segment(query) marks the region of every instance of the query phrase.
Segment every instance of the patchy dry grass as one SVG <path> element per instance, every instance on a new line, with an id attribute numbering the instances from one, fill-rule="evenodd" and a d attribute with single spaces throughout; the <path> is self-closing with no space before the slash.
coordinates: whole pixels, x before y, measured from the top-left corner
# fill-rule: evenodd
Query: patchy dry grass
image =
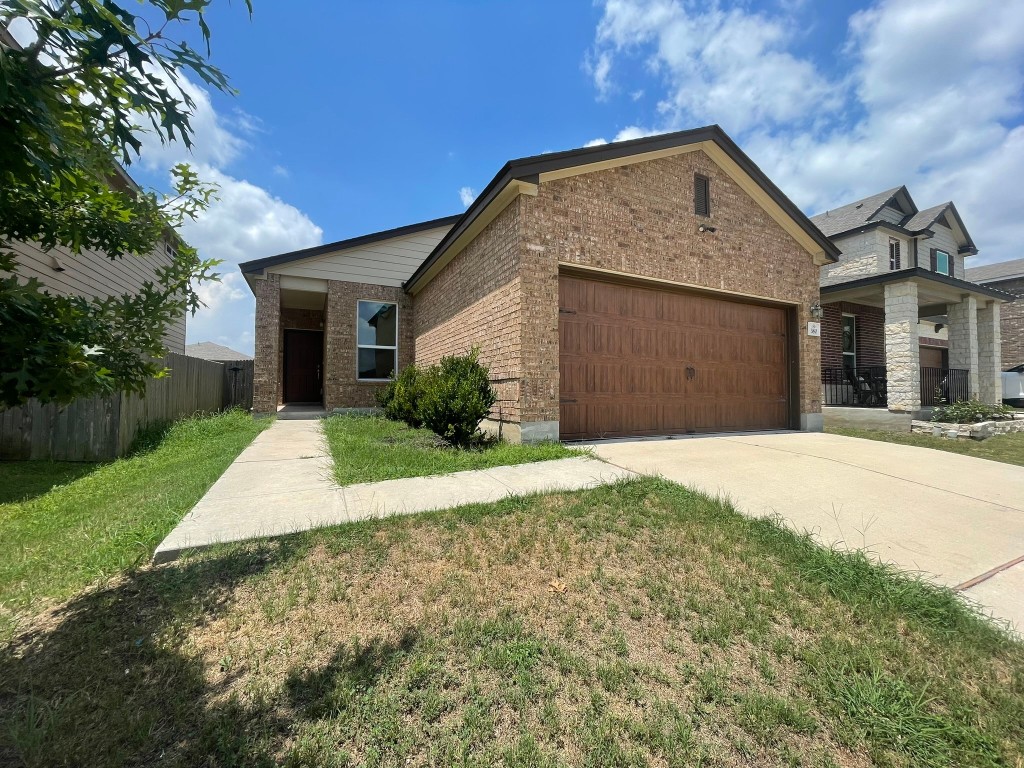
<path id="1" fill-rule="evenodd" d="M 323 428 L 334 462 L 335 478 L 339 485 L 443 474 L 572 457 L 585 454 L 582 450 L 569 448 L 556 441 L 530 444 L 513 444 L 505 442 L 493 442 L 479 448 L 463 449 L 452 447 L 428 429 L 414 429 L 401 422 L 375 416 L 334 416 L 323 421 Z"/>
<path id="2" fill-rule="evenodd" d="M 895 443 L 939 450 L 1012 464 L 1024 465 L 1024 433 L 997 435 L 982 441 L 966 440 L 954 440 L 928 435 L 898 432 L 831 427 L 825 431 L 833 434 Z"/>
<path id="3" fill-rule="evenodd" d="M 1024 647 L 965 608 L 954 595 L 877 567 L 861 555 L 830 552 L 769 522 L 748 520 L 721 504 L 666 482 L 645 478 L 585 492 L 550 495 L 362 524 L 202 554 L 175 565 L 140 570 L 78 597 L 40 619 L 0 654 L 0 763 L 43 765 L 530 766 L 793 766 L 1018 766 L 1024 758 Z"/>

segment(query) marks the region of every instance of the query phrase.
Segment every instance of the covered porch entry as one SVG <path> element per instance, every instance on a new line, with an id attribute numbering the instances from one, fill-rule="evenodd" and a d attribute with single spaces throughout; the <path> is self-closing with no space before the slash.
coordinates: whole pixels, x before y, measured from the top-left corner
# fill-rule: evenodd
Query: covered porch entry
<path id="1" fill-rule="evenodd" d="M 822 288 L 822 404 L 826 407 L 855 407 L 882 408 L 895 413 L 913 414 L 931 406 L 971 399 L 998 404 L 1002 399 L 1000 375 L 1000 303 L 1007 298 L 999 291 L 915 267 Z"/>

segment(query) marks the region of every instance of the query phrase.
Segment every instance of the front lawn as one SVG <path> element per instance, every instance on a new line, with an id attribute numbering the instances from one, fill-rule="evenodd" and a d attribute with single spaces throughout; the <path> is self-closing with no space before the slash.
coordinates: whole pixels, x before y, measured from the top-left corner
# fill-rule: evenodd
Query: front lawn
<path id="1" fill-rule="evenodd" d="M 18 618 L 40 610 L 40 601 L 64 598 L 88 584 L 149 559 L 156 545 L 191 508 L 233 460 L 269 422 L 255 422 L 248 413 L 236 410 L 214 416 L 189 419 L 174 424 L 165 434 L 152 435 L 146 448 L 133 456 L 105 464 L 76 464 L 49 462 L 0 462 L 0 486 L 4 503 L 0 503 L 0 641 L 9 634 Z"/>
<path id="2" fill-rule="evenodd" d="M 1024 465 L 1024 433 L 997 435 L 983 441 L 965 440 L 953 440 L 926 435 L 915 434 L 908 432 L 897 432 L 830 427 L 825 431 L 834 434 L 935 449 L 1012 464 Z"/>
<path id="3" fill-rule="evenodd" d="M 336 482 L 340 485 L 433 475 L 511 465 L 583 455 L 583 451 L 567 448 L 556 442 L 527 445 L 496 443 L 480 449 L 459 449 L 448 446 L 428 429 L 413 429 L 403 423 L 376 416 L 346 416 L 329 417 L 322 424 L 334 462 Z"/>
<path id="4" fill-rule="evenodd" d="M 492 766 L 1017 766 L 1024 760 L 1024 646 L 965 609 L 954 594 L 890 573 L 860 555 L 828 551 L 768 521 L 745 519 L 726 505 L 659 479 L 645 478 L 587 491 L 520 498 L 439 513 L 398 517 L 200 553 L 170 566 L 140 569 L 78 596 L 34 624 L 0 654 L 0 764 L 137 766 Z"/>

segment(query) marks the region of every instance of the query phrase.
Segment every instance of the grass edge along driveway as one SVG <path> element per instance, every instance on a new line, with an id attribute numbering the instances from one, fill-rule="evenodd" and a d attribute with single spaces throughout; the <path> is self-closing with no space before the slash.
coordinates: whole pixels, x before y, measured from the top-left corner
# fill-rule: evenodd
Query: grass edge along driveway
<path id="1" fill-rule="evenodd" d="M 1000 462 L 1024 466 L 1024 433 L 1016 433 L 994 436 L 982 441 L 951 439 L 913 433 L 836 427 L 828 427 L 825 431 L 832 434 L 940 450 Z"/>
<path id="2" fill-rule="evenodd" d="M 518 444 L 501 441 L 476 449 L 461 449 L 448 446 L 429 429 L 414 429 L 403 423 L 378 416 L 356 415 L 338 415 L 322 420 L 322 427 L 333 459 L 336 482 L 341 485 L 434 475 L 588 455 L 584 450 L 569 448 L 557 442 Z"/>

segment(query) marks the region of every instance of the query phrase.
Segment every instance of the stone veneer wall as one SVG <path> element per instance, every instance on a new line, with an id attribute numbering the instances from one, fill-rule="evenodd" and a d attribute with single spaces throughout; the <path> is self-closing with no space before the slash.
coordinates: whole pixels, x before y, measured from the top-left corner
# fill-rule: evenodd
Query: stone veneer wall
<path id="1" fill-rule="evenodd" d="M 806 335 L 809 307 L 819 299 L 819 270 L 810 255 L 701 150 L 684 154 L 542 183 L 536 197 L 520 196 L 523 238 L 521 278 L 524 297 L 522 372 L 522 421 L 556 421 L 559 417 L 558 266 L 561 262 L 791 302 L 797 307 L 800 357 L 800 410 L 808 424 L 820 423 L 821 402 L 819 338 Z M 711 217 L 699 217 L 694 212 L 693 192 L 695 172 L 710 178 Z M 716 233 L 698 233 L 702 222 L 717 227 Z"/>
<path id="2" fill-rule="evenodd" d="M 983 403 L 997 404 L 1002 402 L 1002 389 L 1000 355 L 1000 302 L 986 301 L 983 306 L 979 306 L 977 314 L 978 342 L 978 386 L 979 398 Z"/>
<path id="3" fill-rule="evenodd" d="M 492 410 L 492 417 L 517 422 L 521 420 L 521 357 L 524 333 L 524 299 L 520 287 L 520 204 L 518 199 L 512 202 L 461 252 L 434 277 L 415 297 L 415 358 L 417 365 L 434 365 L 443 355 L 464 354 L 479 346 L 481 363 L 489 367 L 491 380 L 499 398 Z M 531 316 L 537 298 L 529 296 Z"/>
<path id="4" fill-rule="evenodd" d="M 977 299 L 973 296 L 969 296 L 958 303 L 948 305 L 947 313 L 949 349 L 949 368 L 969 369 L 969 398 L 976 399 L 979 395 L 979 381 L 978 334 Z"/>
<path id="5" fill-rule="evenodd" d="M 885 308 L 885 358 L 887 369 L 887 398 L 889 411 L 914 412 L 921 408 L 920 383 L 920 355 L 918 337 L 918 299 L 916 282 L 901 282 L 884 284 Z"/>
<path id="6" fill-rule="evenodd" d="M 269 414 L 275 413 L 279 402 L 279 389 L 280 385 L 278 373 L 280 348 L 280 296 L 279 277 L 275 274 L 268 274 L 265 279 L 253 279 L 252 286 L 256 300 L 255 315 L 254 386 L 253 409 L 254 413 Z"/>
<path id="7" fill-rule="evenodd" d="M 357 301 L 362 299 L 394 302 L 398 303 L 398 364 L 399 370 L 414 360 L 414 323 L 412 298 L 399 287 L 337 281 L 329 281 L 325 322 L 324 405 L 328 411 L 342 407 L 376 407 L 376 392 L 385 384 L 378 382 L 360 382 L 357 378 L 357 342 L 356 327 Z"/>
<path id="8" fill-rule="evenodd" d="M 843 366 L 842 342 L 842 314 L 856 315 L 856 354 L 858 366 L 885 366 L 884 336 L 885 312 L 882 308 L 847 302 L 836 302 L 828 304 L 823 304 L 821 364 L 823 368 L 837 368 Z"/>

